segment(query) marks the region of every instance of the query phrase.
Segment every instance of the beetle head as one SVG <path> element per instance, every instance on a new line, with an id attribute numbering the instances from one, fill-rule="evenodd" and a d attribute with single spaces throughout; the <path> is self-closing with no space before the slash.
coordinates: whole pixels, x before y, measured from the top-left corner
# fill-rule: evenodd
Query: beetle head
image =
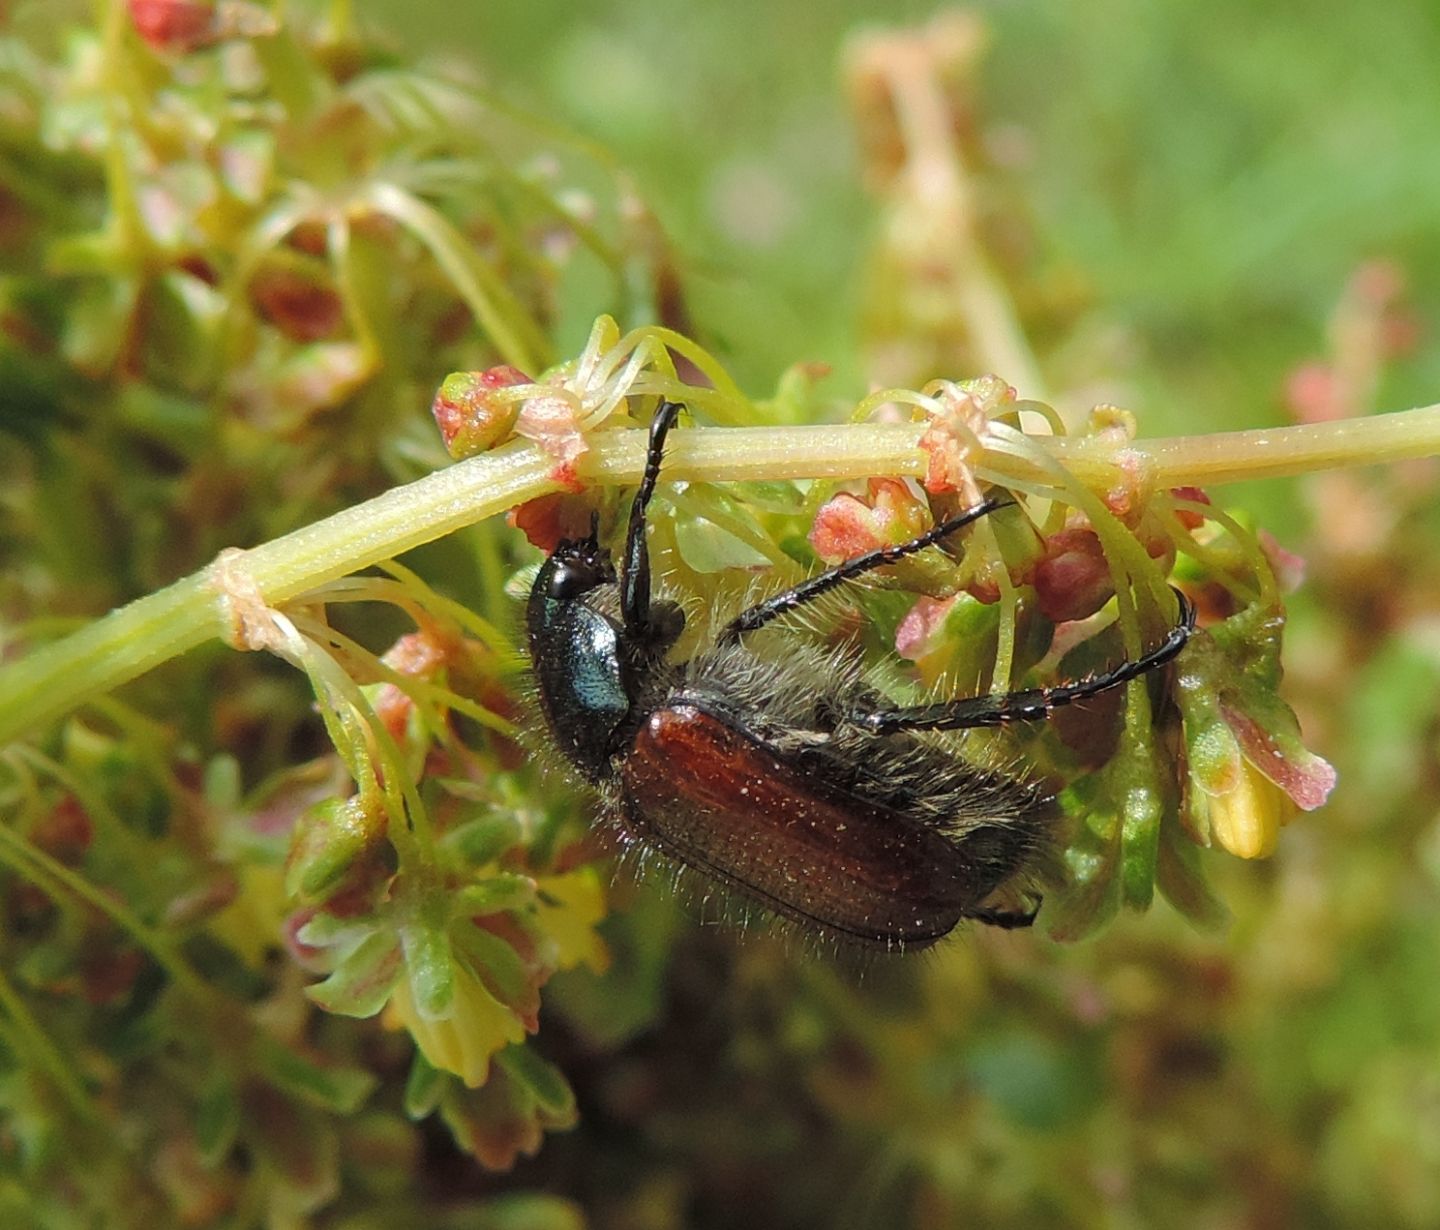
<path id="1" fill-rule="evenodd" d="M 592 518 L 590 534 L 581 540 L 561 540 L 542 568 L 536 584 L 549 598 L 559 601 L 574 600 L 606 583 L 614 583 L 616 576 L 609 551 L 600 544 L 597 537 L 598 517 Z"/>

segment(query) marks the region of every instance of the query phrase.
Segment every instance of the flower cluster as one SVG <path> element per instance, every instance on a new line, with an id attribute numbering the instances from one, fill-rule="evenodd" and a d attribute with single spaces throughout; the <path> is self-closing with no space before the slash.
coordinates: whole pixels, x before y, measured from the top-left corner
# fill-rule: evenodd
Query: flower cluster
<path id="1" fill-rule="evenodd" d="M 1103 406 L 1092 415 L 1088 434 L 1116 449 L 1116 482 L 1090 493 L 1062 473 L 1040 490 L 1049 511 L 1041 518 L 1033 497 L 970 530 L 957 559 L 917 557 L 892 568 L 887 583 L 915 595 L 896 628 L 894 647 L 929 688 L 988 690 L 1085 676 L 1134 651 L 1145 637 L 1122 635 L 1127 605 L 1153 637 L 1164 626 L 1163 587 L 1178 584 L 1202 612 L 1202 621 L 1170 675 L 1174 684 L 1158 701 L 1134 685 L 1121 704 L 1100 700 L 1081 715 L 1056 714 L 1053 739 L 1028 740 L 1026 756 L 1070 783 L 1063 797 L 1079 826 L 1067 855 L 1068 887 L 1061 890 L 1057 935 L 1077 935 L 1099 922 L 1117 902 L 1147 906 L 1155 884 L 1196 920 L 1211 921 L 1220 913 L 1183 841 L 1254 859 L 1272 853 L 1281 824 L 1324 803 L 1336 779 L 1330 766 L 1303 746 L 1296 717 L 1280 698 L 1281 582 L 1295 583 L 1304 564 L 1264 534 L 1248 531 L 1195 488 L 1156 489 L 1127 446 L 1134 433 L 1133 418 Z M 1034 456 L 1034 445 L 1013 430 L 1023 405 L 1002 383 L 990 379 L 961 385 L 938 383 L 912 402 L 928 421 L 920 442 L 930 457 L 923 483 L 873 479 L 861 492 L 840 491 L 819 508 L 809 537 L 817 554 L 829 564 L 911 537 L 955 509 L 955 492 L 974 502 L 988 447 Z"/>

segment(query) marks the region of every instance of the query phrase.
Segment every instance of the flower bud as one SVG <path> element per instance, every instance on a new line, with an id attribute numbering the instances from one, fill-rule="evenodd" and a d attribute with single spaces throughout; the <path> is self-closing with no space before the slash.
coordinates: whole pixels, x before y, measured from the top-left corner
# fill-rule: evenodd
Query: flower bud
<path id="1" fill-rule="evenodd" d="M 1100 610 L 1114 593 L 1113 577 L 1098 536 L 1089 528 L 1062 529 L 1045 541 L 1045 555 L 1035 567 L 1034 584 L 1040 609 L 1052 622 L 1058 623 L 1084 619 Z"/>
<path id="2" fill-rule="evenodd" d="M 519 401 L 495 396 L 497 390 L 531 382 L 529 377 L 512 366 L 502 365 L 478 372 L 456 372 L 446 377 L 432 405 L 432 411 L 448 452 L 456 460 L 476 455 L 494 447 L 511 434 L 515 427 L 521 409 Z"/>
<path id="3" fill-rule="evenodd" d="M 216 4 L 190 0 L 129 0 L 130 16 L 137 32 L 144 41 L 157 50 L 172 52 L 189 52 L 210 45 L 220 37 Z"/>
<path id="4" fill-rule="evenodd" d="M 931 520 L 928 507 L 905 483 L 894 479 L 872 479 L 868 485 L 868 500 L 843 492 L 833 497 L 818 510 L 808 539 L 820 557 L 828 563 L 835 564 L 877 548 L 907 542 L 925 531 Z"/>
<path id="5" fill-rule="evenodd" d="M 1240 858 L 1261 858 L 1273 853 L 1280 828 L 1291 821 L 1299 809 L 1312 810 L 1322 804 L 1335 784 L 1334 768 L 1304 747 L 1295 715 L 1273 692 L 1278 680 L 1278 642 L 1272 621 L 1255 608 L 1248 608 L 1211 630 L 1194 635 L 1177 676 L 1175 696 L 1183 719 L 1188 771 L 1184 818 L 1197 842 L 1217 844 Z"/>
<path id="6" fill-rule="evenodd" d="M 367 807 L 360 795 L 348 799 L 328 798 L 313 806 L 301 815 L 293 833 L 286 864 L 285 885 L 287 893 L 303 904 L 315 904 L 323 901 L 341 887 L 363 858 L 376 851 L 384 836 L 385 828 L 383 812 Z"/>
<path id="7" fill-rule="evenodd" d="M 333 336 L 339 331 L 344 319 L 344 309 L 339 296 L 324 271 L 272 263 L 260 269 L 250 281 L 248 291 L 252 304 L 262 317 L 291 339 L 302 343 L 318 341 Z"/>
<path id="8" fill-rule="evenodd" d="M 1193 793 L 1190 803 L 1194 822 L 1205 827 L 1214 843 L 1238 857 L 1250 859 L 1268 857 L 1276 847 L 1279 829 L 1294 819 L 1297 810 L 1288 796 L 1248 762 L 1243 762 L 1237 786 L 1221 795 L 1208 795 L 1203 790 Z"/>

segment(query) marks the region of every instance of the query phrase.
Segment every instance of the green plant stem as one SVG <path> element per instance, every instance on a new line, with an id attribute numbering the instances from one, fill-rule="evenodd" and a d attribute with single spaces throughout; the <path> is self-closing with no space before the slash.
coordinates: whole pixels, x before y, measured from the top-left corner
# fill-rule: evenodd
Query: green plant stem
<path id="1" fill-rule="evenodd" d="M 56 1088 L 80 1118 L 88 1123 L 97 1124 L 102 1122 L 101 1114 L 70 1063 L 23 1001 L 4 973 L 0 969 L 0 1019 L 8 1018 L 9 1030 L 14 1036 L 8 1040 L 24 1067 L 29 1066 L 47 1073 Z"/>
<path id="2" fill-rule="evenodd" d="M 244 553 L 243 568 L 268 603 L 275 605 L 558 488 L 551 458 L 527 442 L 521 441 L 457 464 Z M 1440 454 L 1439 404 L 1396 414 L 1282 428 L 1137 441 L 1122 446 L 1097 438 L 1038 438 L 1083 484 L 1101 490 L 1141 470 L 1157 487 L 1208 486 L 1244 479 L 1298 474 L 1335 466 L 1376 464 Z M 212 638 L 233 639 L 232 617 L 207 568 L 0 669 L 0 746 L 44 726 L 73 708 Z M 689 429 L 673 433 L 664 467 L 668 479 L 723 482 L 814 478 L 853 479 L 883 475 L 924 475 L 928 456 L 916 447 L 922 424 L 851 424 L 819 427 Z M 598 432 L 576 470 L 589 482 L 626 485 L 637 481 L 643 465 L 645 431 Z M 1049 483 L 1052 476 L 1043 468 L 1014 456 L 988 452 L 979 467 L 986 477 L 1001 481 Z"/>

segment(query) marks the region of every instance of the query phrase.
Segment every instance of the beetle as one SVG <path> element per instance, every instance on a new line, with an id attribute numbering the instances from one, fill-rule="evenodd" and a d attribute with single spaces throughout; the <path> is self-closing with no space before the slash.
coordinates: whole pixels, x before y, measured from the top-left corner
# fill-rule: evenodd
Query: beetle
<path id="1" fill-rule="evenodd" d="M 643 476 L 631 505 L 623 553 L 617 569 L 593 522 L 586 538 L 560 541 L 536 574 L 526 608 L 528 641 L 540 708 L 550 740 L 580 777 L 593 787 L 622 842 L 657 851 L 778 915 L 822 935 L 883 949 L 926 948 L 967 919 L 1005 928 L 1028 927 L 1040 908 L 1010 909 L 990 903 L 992 896 L 1027 869 L 1047 845 L 1059 814 L 1047 790 L 1024 775 L 968 762 L 945 732 L 1042 719 L 1055 708 L 1121 685 L 1169 662 L 1194 628 L 1194 608 L 1179 592 L 1180 618 L 1157 648 L 1093 676 L 1056 686 L 906 706 L 893 704 L 866 683 L 854 648 L 825 652 L 767 626 L 846 582 L 927 548 L 1012 501 L 989 498 L 904 543 L 867 552 L 761 601 L 735 617 L 686 662 L 669 660 L 686 620 L 677 602 L 653 599 L 645 517 L 659 479 L 667 435 L 683 407 L 666 399 L 652 421 Z"/>

